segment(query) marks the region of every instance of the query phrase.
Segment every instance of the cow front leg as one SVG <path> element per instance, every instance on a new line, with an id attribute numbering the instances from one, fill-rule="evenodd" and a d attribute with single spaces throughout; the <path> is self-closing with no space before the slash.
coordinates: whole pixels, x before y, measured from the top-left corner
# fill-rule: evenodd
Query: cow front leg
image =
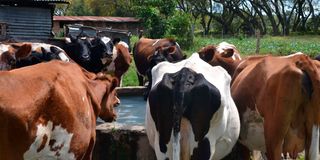
<path id="1" fill-rule="evenodd" d="M 144 86 L 144 77 L 142 76 L 137 72 L 138 82 L 139 80 L 139 86 Z"/>

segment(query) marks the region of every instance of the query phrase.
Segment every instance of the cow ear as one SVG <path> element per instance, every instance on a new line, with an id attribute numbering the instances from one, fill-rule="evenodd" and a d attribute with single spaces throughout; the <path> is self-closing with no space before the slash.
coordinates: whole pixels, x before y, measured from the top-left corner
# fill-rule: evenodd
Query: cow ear
<path id="1" fill-rule="evenodd" d="M 56 54 L 62 51 L 58 48 L 54 46 L 51 46 L 50 49 L 51 52 Z"/>
<path id="2" fill-rule="evenodd" d="M 112 78 L 111 82 L 110 91 L 114 90 L 119 84 L 119 82 L 117 78 L 115 77 L 113 78 Z"/>
<path id="3" fill-rule="evenodd" d="M 167 53 L 171 54 L 175 53 L 176 47 L 175 46 L 171 46 L 165 49 Z"/>
<path id="4" fill-rule="evenodd" d="M 22 45 L 15 53 L 15 57 L 18 58 L 23 58 L 28 56 L 29 55 L 30 55 L 32 49 L 32 45 L 30 43 L 26 43 Z"/>
<path id="5" fill-rule="evenodd" d="M 198 52 L 198 53 L 201 59 L 205 61 L 206 62 L 210 62 L 213 58 L 216 51 L 216 48 L 213 46 L 208 46 L 203 48 L 199 51 Z"/>
<path id="6" fill-rule="evenodd" d="M 224 51 L 221 55 L 222 57 L 227 58 L 232 57 L 234 53 L 234 50 L 231 48 L 227 48 L 229 49 L 224 49 Z"/>
<path id="7" fill-rule="evenodd" d="M 14 56 L 9 52 L 4 52 L 0 57 L 1 57 L 1 61 L 2 61 L 10 65 L 15 65 L 16 61 Z"/>

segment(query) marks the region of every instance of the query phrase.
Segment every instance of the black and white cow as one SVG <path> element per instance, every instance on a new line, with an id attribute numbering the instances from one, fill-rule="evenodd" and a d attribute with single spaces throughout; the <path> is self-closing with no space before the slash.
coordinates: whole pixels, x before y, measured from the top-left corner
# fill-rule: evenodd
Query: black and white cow
<path id="1" fill-rule="evenodd" d="M 147 134 L 150 144 L 154 148 L 157 158 L 162 160 L 169 159 L 221 159 L 229 153 L 236 142 L 238 138 L 240 130 L 240 122 L 238 112 L 230 92 L 230 85 L 231 79 L 227 72 L 221 67 L 213 67 L 199 58 L 199 54 L 195 53 L 189 58 L 178 63 L 161 62 L 152 69 L 152 87 L 148 99 L 146 109 L 146 117 L 145 121 Z"/>
<path id="2" fill-rule="evenodd" d="M 69 63 L 70 59 L 67 55 L 64 50 L 57 46 L 45 43 L 40 43 L 22 42 L 18 42 L 16 43 L 0 43 L 0 70 L 9 70 L 26 66 L 33 65 L 38 63 L 45 62 L 55 59 L 65 61 Z"/>
<path id="3" fill-rule="evenodd" d="M 70 36 L 70 39 L 66 37 L 66 44 L 64 48 L 67 53 L 74 61 L 87 70 L 95 73 L 102 72 L 106 73 L 113 74 L 118 78 L 121 84 L 122 75 L 129 69 L 132 60 L 129 49 L 129 45 L 126 42 L 122 41 L 118 38 L 111 39 L 108 37 L 103 37 L 87 38 L 83 39 L 79 37 L 75 38 L 75 37 Z"/>

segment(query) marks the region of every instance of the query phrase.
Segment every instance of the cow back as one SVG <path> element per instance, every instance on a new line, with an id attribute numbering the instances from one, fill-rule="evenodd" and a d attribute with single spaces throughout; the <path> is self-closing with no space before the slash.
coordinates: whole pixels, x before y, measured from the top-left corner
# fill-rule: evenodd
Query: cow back
<path id="1" fill-rule="evenodd" d="M 236 70 L 231 87 L 233 97 L 238 108 L 243 126 L 240 136 L 240 141 L 253 151 L 255 149 L 269 152 L 268 158 L 275 158 L 280 156 L 279 152 L 289 153 L 291 157 L 296 157 L 298 152 L 302 151 L 306 148 L 311 148 L 307 138 L 311 132 L 312 124 L 316 123 L 317 119 L 310 120 L 310 113 L 319 114 L 316 110 L 311 111 L 310 108 L 316 108 L 318 101 L 314 96 L 319 94 L 319 87 L 316 87 L 319 79 L 319 73 L 309 57 L 300 53 L 294 55 L 279 57 L 268 56 L 258 57 L 251 57 L 243 61 Z M 275 144 L 282 144 L 276 147 Z"/>
<path id="2" fill-rule="evenodd" d="M 153 80 L 147 107 L 146 125 L 148 137 L 151 144 L 156 150 L 157 158 L 175 157 L 181 154 L 175 154 L 175 152 L 182 152 L 181 156 L 186 158 L 207 159 L 215 157 L 219 159 L 223 157 L 230 152 L 232 147 L 236 141 L 239 133 L 239 118 L 233 101 L 230 92 L 230 77 L 225 70 L 220 67 L 212 67 L 200 59 L 198 54 L 194 54 L 188 59 L 177 63 L 161 62 L 152 69 L 152 74 Z M 216 139 L 224 135 L 232 139 L 231 143 L 220 142 Z M 213 146 L 217 146 L 216 153 L 211 150 Z M 230 125 L 234 127 L 230 131 Z M 226 130 L 228 130 L 228 135 L 225 134 Z M 227 120 L 231 123 L 227 125 Z M 233 112 L 229 112 L 231 109 Z"/>
<path id="3" fill-rule="evenodd" d="M 110 98 L 108 95 L 111 91 L 109 81 L 95 80 L 97 76 L 82 69 L 77 64 L 58 61 L 52 61 L 47 63 L 43 63 L 14 70 L 0 73 L 1 90 L 0 95 L 0 120 L 2 132 L 0 134 L 0 159 L 41 159 L 45 158 L 64 159 L 77 159 L 81 158 L 90 159 L 95 137 L 96 117 L 103 112 L 101 108 Z"/>

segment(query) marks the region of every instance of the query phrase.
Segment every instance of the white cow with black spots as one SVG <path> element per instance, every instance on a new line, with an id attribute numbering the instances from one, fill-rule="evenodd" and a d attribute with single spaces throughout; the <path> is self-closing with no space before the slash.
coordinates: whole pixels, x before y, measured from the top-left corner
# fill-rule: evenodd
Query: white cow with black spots
<path id="1" fill-rule="evenodd" d="M 189 58 L 178 63 L 161 62 L 152 69 L 152 87 L 148 99 L 146 109 L 146 127 L 147 135 L 151 145 L 154 149 L 158 159 L 176 159 L 221 159 L 227 155 L 235 144 L 238 138 L 240 130 L 240 122 L 238 112 L 230 92 L 230 83 L 231 79 L 227 72 L 221 67 L 212 67 L 201 59 L 196 52 Z"/>

